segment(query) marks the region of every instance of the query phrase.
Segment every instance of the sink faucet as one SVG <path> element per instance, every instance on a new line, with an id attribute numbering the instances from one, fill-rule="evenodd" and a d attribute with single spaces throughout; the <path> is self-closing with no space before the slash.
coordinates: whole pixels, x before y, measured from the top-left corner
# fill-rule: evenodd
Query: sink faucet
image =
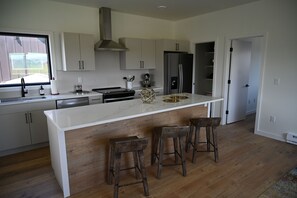
<path id="1" fill-rule="evenodd" d="M 25 86 L 25 82 L 24 78 L 21 78 L 21 91 L 22 97 L 26 97 L 25 96 L 26 93 L 27 95 L 28 91 Z"/>

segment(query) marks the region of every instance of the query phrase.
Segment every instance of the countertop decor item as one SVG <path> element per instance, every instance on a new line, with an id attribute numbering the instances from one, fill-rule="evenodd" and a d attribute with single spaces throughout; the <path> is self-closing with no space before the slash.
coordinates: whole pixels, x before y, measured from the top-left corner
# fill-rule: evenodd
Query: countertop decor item
<path id="1" fill-rule="evenodd" d="M 141 99 L 143 103 L 152 103 L 155 99 L 155 91 L 153 89 L 149 88 L 144 88 L 140 93 Z"/>
<path id="2" fill-rule="evenodd" d="M 128 89 L 132 89 L 133 88 L 133 84 L 132 84 L 135 79 L 135 76 L 130 76 L 130 75 L 127 77 L 123 77 L 123 78 L 126 82 L 126 88 Z"/>
<path id="3" fill-rule="evenodd" d="M 147 73 L 143 75 L 144 80 L 142 82 L 142 86 L 145 87 L 151 87 L 150 75 L 151 74 Z"/>

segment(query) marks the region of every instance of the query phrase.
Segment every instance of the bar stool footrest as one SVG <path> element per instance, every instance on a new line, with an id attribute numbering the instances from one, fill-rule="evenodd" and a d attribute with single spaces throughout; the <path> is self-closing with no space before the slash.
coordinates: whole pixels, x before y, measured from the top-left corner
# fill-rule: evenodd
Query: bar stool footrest
<path id="1" fill-rule="evenodd" d="M 122 187 L 136 184 L 143 183 L 143 182 L 144 181 L 141 180 L 137 181 L 129 183 L 118 185 L 118 187 Z"/>

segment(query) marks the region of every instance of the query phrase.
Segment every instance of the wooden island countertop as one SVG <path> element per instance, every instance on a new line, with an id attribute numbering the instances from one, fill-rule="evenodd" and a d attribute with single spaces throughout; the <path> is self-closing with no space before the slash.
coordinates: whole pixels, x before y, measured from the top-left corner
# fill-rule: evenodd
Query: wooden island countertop
<path id="1" fill-rule="evenodd" d="M 182 96 L 187 96 L 188 98 L 175 103 L 167 103 L 162 100 L 167 99 L 171 96 L 157 96 L 155 101 L 150 104 L 145 104 L 139 99 L 110 103 L 99 104 L 73 108 L 44 111 L 47 117 L 49 136 L 51 157 L 51 161 L 54 172 L 58 182 L 61 187 L 65 197 L 69 196 L 96 185 L 105 182 L 108 147 L 108 139 L 116 137 L 134 135 L 149 137 L 149 145 L 145 152 L 146 164 L 149 165 L 151 141 L 150 139 L 154 127 L 165 125 L 169 125 L 188 124 L 188 120 L 193 117 L 205 117 L 209 115 L 210 103 L 217 102 L 224 100 L 220 98 L 193 94 L 183 93 Z"/>

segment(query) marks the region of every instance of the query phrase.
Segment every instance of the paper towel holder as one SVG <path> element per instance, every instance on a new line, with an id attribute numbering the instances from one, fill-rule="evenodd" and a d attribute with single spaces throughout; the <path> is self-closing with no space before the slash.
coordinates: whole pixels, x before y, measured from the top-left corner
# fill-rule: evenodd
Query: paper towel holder
<path id="1" fill-rule="evenodd" d="M 50 82 L 51 84 L 50 83 L 51 87 L 51 95 L 59 95 L 59 93 L 57 89 L 55 77 L 54 79 L 54 76 Z"/>

